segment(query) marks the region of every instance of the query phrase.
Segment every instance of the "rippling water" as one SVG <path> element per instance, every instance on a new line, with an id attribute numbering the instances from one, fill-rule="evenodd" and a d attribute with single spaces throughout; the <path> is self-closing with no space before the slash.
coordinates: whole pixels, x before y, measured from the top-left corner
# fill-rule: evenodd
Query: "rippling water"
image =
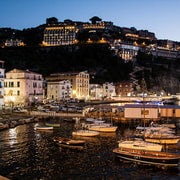
<path id="1" fill-rule="evenodd" d="M 45 132 L 35 131 L 34 128 L 35 124 L 28 124 L 0 132 L 0 175 L 7 177 L 11 179 L 36 180 L 41 179 L 45 180 L 68 179 L 137 179 L 152 179 L 156 180 L 161 179 L 171 179 L 175 180 L 180 178 L 180 168 L 176 168 L 172 170 L 165 170 L 153 168 L 154 167 L 140 166 L 132 163 L 122 162 L 117 160 L 112 152 L 113 149 L 117 147 L 117 141 L 123 136 L 127 136 L 132 133 L 132 130 L 120 127 L 116 133 L 110 134 L 101 133 L 99 137 L 85 138 L 86 142 L 85 149 L 80 151 L 76 150 L 61 148 L 55 145 L 52 139 L 57 136 L 70 137 L 74 128 L 74 124 L 69 122 L 61 121 L 61 127 L 51 132 Z M 173 149 L 180 153 L 179 145 Z"/>

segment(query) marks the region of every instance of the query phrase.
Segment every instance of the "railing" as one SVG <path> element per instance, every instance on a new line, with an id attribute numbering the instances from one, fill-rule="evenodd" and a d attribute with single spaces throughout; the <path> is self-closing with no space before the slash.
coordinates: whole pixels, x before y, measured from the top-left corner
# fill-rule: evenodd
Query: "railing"
<path id="1" fill-rule="evenodd" d="M 30 111 L 29 114 L 33 116 L 38 116 L 43 117 L 41 116 L 46 117 L 83 117 L 85 116 L 81 113 L 68 113 L 70 112 L 64 113 L 57 113 L 54 111 L 50 112 L 46 112 L 34 111 Z"/>

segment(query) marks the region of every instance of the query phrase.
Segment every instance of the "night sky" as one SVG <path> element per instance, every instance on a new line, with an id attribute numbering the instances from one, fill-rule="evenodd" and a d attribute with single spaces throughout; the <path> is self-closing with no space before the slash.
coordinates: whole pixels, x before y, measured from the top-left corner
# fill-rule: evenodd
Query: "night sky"
<path id="1" fill-rule="evenodd" d="M 70 19 L 74 21 L 90 22 L 89 19 L 94 16 L 98 16 L 104 21 L 111 21 L 116 25 L 122 27 L 134 27 L 138 30 L 145 29 L 151 32 L 154 32 L 158 39 L 167 39 L 180 42 L 180 9 L 180 0 L 1 0 L 0 7 L 0 28 L 4 27 L 8 27 L 16 29 L 20 29 L 35 27 L 46 22 L 46 18 L 52 17 L 56 17 L 59 21 L 63 21 L 66 19 Z"/>

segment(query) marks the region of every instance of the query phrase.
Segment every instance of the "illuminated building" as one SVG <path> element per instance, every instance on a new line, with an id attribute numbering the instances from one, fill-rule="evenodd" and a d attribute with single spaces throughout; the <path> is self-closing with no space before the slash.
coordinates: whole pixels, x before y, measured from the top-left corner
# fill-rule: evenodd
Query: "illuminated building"
<path id="1" fill-rule="evenodd" d="M 5 73 L 4 65 L 4 61 L 1 61 L 0 59 L 0 109 L 4 104 L 4 71 Z"/>
<path id="2" fill-rule="evenodd" d="M 44 31 L 44 36 L 43 40 L 42 45 L 47 46 L 53 46 L 66 45 L 70 45 L 75 43 L 76 30 L 76 26 L 74 25 L 70 25 L 62 24 L 60 25 L 53 26 L 49 27 L 46 27 Z"/>
<path id="3" fill-rule="evenodd" d="M 24 70 L 14 69 L 6 73 L 6 77 L 4 80 L 4 101 L 5 105 L 15 106 L 19 105 L 24 106 L 28 105 L 32 103 L 41 102 L 43 97 L 43 82 L 42 75 L 37 73 L 26 70 Z"/>
<path id="4" fill-rule="evenodd" d="M 15 46 L 24 46 L 25 45 L 21 40 L 15 39 L 7 39 L 4 45 L 8 47 Z"/>
<path id="5" fill-rule="evenodd" d="M 131 96 L 132 95 L 134 91 L 133 90 L 133 84 L 132 83 L 127 81 L 128 82 L 120 82 L 116 84 L 116 94 L 119 96 Z"/>
<path id="6" fill-rule="evenodd" d="M 129 60 L 133 60 L 134 56 L 135 58 L 140 48 L 137 44 L 136 41 L 134 44 L 130 43 L 129 44 L 124 42 L 120 42 L 122 41 L 120 40 L 115 39 L 113 43 L 111 43 L 111 49 L 115 50 L 116 55 L 117 54 L 123 59 L 127 61 Z"/>
<path id="7" fill-rule="evenodd" d="M 47 98 L 50 100 L 67 100 L 71 98 L 72 96 L 72 89 L 71 82 L 68 80 L 63 80 L 61 81 L 62 80 L 55 82 L 48 82 L 47 85 Z"/>
<path id="8" fill-rule="evenodd" d="M 94 100 L 99 100 L 97 99 L 101 100 L 103 95 L 103 90 L 102 85 L 98 84 L 90 84 L 90 96 L 91 100 L 96 99 Z"/>
<path id="9" fill-rule="evenodd" d="M 89 97 L 89 74 L 85 71 L 81 71 L 83 72 L 72 72 L 68 73 L 68 72 L 63 73 L 51 74 L 50 76 L 46 77 L 47 83 L 52 82 L 56 82 L 62 80 L 69 80 L 71 82 L 72 86 L 72 96 L 73 98 L 84 99 L 88 99 Z"/>
<path id="10" fill-rule="evenodd" d="M 109 83 L 107 82 L 103 84 L 103 97 L 108 98 L 110 98 L 116 95 L 115 89 L 115 85 L 114 87 L 113 83 Z"/>

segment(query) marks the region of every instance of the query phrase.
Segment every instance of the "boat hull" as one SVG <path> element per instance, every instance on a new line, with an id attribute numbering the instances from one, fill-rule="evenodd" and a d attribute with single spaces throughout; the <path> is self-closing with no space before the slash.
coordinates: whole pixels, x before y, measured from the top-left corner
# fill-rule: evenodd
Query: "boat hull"
<path id="1" fill-rule="evenodd" d="M 166 144 L 177 144 L 179 142 L 180 138 L 151 138 L 145 137 L 145 141 L 153 143 Z"/>
<path id="2" fill-rule="evenodd" d="M 128 140 L 126 141 L 119 141 L 118 147 L 134 149 L 142 150 L 155 151 L 160 151 L 158 152 L 162 151 L 162 148 L 163 146 L 159 144 L 152 143 L 146 142 L 142 140 Z"/>
<path id="3" fill-rule="evenodd" d="M 93 131 L 106 132 L 114 132 L 118 129 L 117 128 L 116 126 L 108 127 L 95 126 L 91 126 L 90 128 L 89 126 L 89 130 Z"/>
<path id="4" fill-rule="evenodd" d="M 44 131 L 53 130 L 53 127 L 35 127 L 35 130 Z"/>
<path id="5" fill-rule="evenodd" d="M 72 135 L 76 136 L 80 136 L 91 137 L 98 136 L 99 134 L 100 133 L 96 131 L 82 130 L 78 130 L 80 131 L 72 132 Z"/>
<path id="6" fill-rule="evenodd" d="M 58 144 L 62 144 L 74 146 L 82 146 L 86 143 L 85 142 L 84 140 L 79 140 L 66 138 L 58 137 L 59 138 L 54 138 L 54 142 L 56 142 Z"/>
<path id="7" fill-rule="evenodd" d="M 117 148 L 112 151 L 116 154 L 116 156 L 119 158 L 125 160 L 131 161 L 148 165 L 153 165 L 161 167 L 177 167 L 179 163 L 180 155 L 176 154 L 161 152 L 150 151 L 134 150 L 130 149 L 130 150 L 126 148 Z"/>
<path id="8" fill-rule="evenodd" d="M 51 127 L 59 128 L 60 126 L 60 124 L 50 123 L 45 123 L 46 126 Z"/>

